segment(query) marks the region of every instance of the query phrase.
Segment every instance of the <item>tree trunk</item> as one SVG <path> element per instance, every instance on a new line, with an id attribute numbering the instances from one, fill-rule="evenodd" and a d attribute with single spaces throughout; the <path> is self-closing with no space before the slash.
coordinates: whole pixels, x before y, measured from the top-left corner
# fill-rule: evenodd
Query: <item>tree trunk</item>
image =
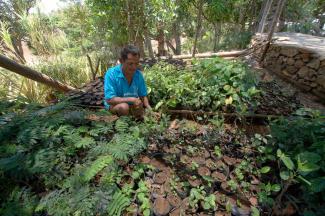
<path id="1" fill-rule="evenodd" d="M 214 26 L 214 38 L 213 45 L 214 43 L 213 51 L 216 52 L 217 52 L 217 46 L 219 43 L 220 39 L 219 35 L 221 31 L 221 24 L 219 23 L 215 23 Z"/>
<path id="2" fill-rule="evenodd" d="M 165 44 L 165 38 L 163 28 L 163 26 L 160 22 L 158 25 L 158 35 L 157 39 L 158 43 L 158 56 L 164 56 L 166 55 L 166 51 L 164 46 Z"/>
<path id="3" fill-rule="evenodd" d="M 258 31 L 256 32 L 260 33 L 263 33 L 264 31 L 265 23 L 268 15 L 271 8 L 271 7 L 273 0 L 266 0 L 265 7 L 264 5 L 262 16 L 259 24 Z"/>
<path id="4" fill-rule="evenodd" d="M 154 55 L 152 46 L 150 36 L 149 38 L 148 32 L 146 29 L 144 33 L 145 35 L 145 40 L 146 46 L 148 50 L 149 56 L 151 59 L 154 59 Z"/>
<path id="5" fill-rule="evenodd" d="M 10 59 L 2 55 L 0 55 L 0 67 L 2 67 L 6 69 L 21 75 L 25 77 L 44 84 L 58 90 L 58 91 L 67 92 L 71 90 L 75 90 L 76 89 L 68 85 L 66 85 L 56 80 L 55 80 L 48 76 L 44 74 L 38 72 L 28 67 L 21 65 Z"/>
<path id="6" fill-rule="evenodd" d="M 180 24 L 178 20 L 177 19 L 175 23 L 174 21 L 173 28 L 173 34 L 175 42 L 175 53 L 176 55 L 180 55 L 181 53 L 181 37 L 180 28 Z"/>
<path id="7" fill-rule="evenodd" d="M 201 30 L 202 23 L 202 19 L 203 5 L 203 0 L 199 0 L 198 14 L 197 19 L 197 25 L 195 38 L 194 42 L 193 47 L 192 57 L 196 57 L 195 56 L 197 45 L 198 38 Z"/>
<path id="8" fill-rule="evenodd" d="M 178 55 L 176 51 L 176 48 L 172 45 L 170 41 L 166 40 L 167 47 L 171 49 L 172 50 L 174 55 Z"/>

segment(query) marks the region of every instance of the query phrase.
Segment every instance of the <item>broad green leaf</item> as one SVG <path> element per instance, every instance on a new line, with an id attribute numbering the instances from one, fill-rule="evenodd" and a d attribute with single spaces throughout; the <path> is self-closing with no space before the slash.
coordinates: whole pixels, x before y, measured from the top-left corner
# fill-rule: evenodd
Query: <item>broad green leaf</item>
<path id="1" fill-rule="evenodd" d="M 316 193 L 323 191 L 325 191 L 325 176 L 321 176 L 323 177 L 320 177 L 313 179 L 310 180 L 311 184 L 311 190 Z"/>
<path id="2" fill-rule="evenodd" d="M 232 104 L 233 100 L 231 96 L 226 99 L 225 100 L 225 104 L 228 105 Z"/>
<path id="3" fill-rule="evenodd" d="M 284 180 L 288 180 L 290 176 L 290 175 L 289 171 L 281 171 L 280 174 L 281 179 Z"/>
<path id="4" fill-rule="evenodd" d="M 230 85 L 226 85 L 222 88 L 226 91 L 229 91 L 231 87 Z"/>
<path id="5" fill-rule="evenodd" d="M 311 152 L 305 152 L 298 154 L 297 158 L 303 163 L 308 162 L 312 163 L 316 163 L 320 161 L 321 159 L 321 158 L 318 154 Z"/>
<path id="6" fill-rule="evenodd" d="M 277 155 L 280 159 L 283 155 L 283 154 L 281 150 L 279 148 L 277 151 Z"/>
<path id="7" fill-rule="evenodd" d="M 264 166 L 266 167 L 262 167 L 260 170 L 260 172 L 264 174 L 269 172 L 271 168 L 269 166 Z"/>
<path id="8" fill-rule="evenodd" d="M 256 207 L 252 207 L 251 210 L 251 216 L 260 216 L 260 212 Z"/>
<path id="9" fill-rule="evenodd" d="M 317 165 L 312 163 L 301 163 L 299 160 L 298 162 L 298 172 L 299 172 L 306 175 L 307 174 L 314 171 L 318 170 L 321 167 Z"/>
<path id="10" fill-rule="evenodd" d="M 281 190 L 281 186 L 279 184 L 276 184 L 272 185 L 272 191 L 275 192 L 279 192 Z"/>
<path id="11" fill-rule="evenodd" d="M 293 170 L 295 166 L 294 165 L 294 164 L 290 158 L 283 153 L 282 152 L 279 148 L 277 151 L 277 155 L 282 161 L 288 169 Z"/>
<path id="12" fill-rule="evenodd" d="M 155 107 L 155 110 L 159 109 L 161 106 L 162 104 L 163 106 L 164 101 L 161 101 L 157 103 Z"/>

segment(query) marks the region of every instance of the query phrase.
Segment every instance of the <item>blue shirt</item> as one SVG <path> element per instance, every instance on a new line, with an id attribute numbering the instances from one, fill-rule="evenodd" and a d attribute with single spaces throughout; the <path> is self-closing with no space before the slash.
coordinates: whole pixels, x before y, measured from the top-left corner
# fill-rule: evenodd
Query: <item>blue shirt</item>
<path id="1" fill-rule="evenodd" d="M 104 80 L 104 105 L 107 110 L 110 106 L 107 102 L 107 100 L 111 99 L 114 97 L 142 97 L 147 96 L 147 90 L 145 82 L 142 74 L 140 70 L 136 70 L 136 71 L 133 76 L 130 86 L 122 71 L 122 65 L 118 65 L 116 66 L 111 68 L 106 72 Z"/>

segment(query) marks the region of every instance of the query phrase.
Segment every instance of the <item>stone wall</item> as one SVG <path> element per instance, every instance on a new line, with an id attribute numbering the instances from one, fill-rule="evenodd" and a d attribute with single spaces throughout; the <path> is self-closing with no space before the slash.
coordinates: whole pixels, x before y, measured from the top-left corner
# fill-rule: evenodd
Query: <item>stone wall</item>
<path id="1" fill-rule="evenodd" d="M 263 67 L 271 71 L 297 86 L 306 92 L 310 92 L 319 97 L 325 103 L 325 56 L 322 49 L 325 49 L 322 45 L 323 41 L 325 44 L 325 39 L 318 45 L 311 42 L 307 43 L 309 39 L 312 40 L 312 36 L 308 36 L 300 34 L 295 34 L 294 37 L 298 37 L 293 39 L 288 34 L 283 41 L 279 40 L 276 40 L 272 42 L 262 63 Z M 259 37 L 254 39 L 253 44 L 259 43 L 265 39 L 265 37 Z M 254 54 L 260 56 L 260 51 Z M 303 40 L 306 36 L 308 40 Z M 300 43 L 299 39 L 303 39 Z"/>
<path id="2" fill-rule="evenodd" d="M 288 80 L 304 90 L 304 91 L 312 93 L 324 99 L 325 99 L 325 59 L 321 59 L 319 55 L 309 50 L 287 46 L 273 44 L 270 47 L 263 62 L 263 66 L 273 72 Z"/>

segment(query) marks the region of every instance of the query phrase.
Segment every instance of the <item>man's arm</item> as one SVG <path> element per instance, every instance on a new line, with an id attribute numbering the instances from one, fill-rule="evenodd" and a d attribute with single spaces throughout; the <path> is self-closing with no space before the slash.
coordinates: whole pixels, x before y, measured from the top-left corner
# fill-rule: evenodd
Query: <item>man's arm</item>
<path id="1" fill-rule="evenodd" d="M 150 109 L 151 109 L 151 107 L 149 103 L 148 97 L 146 96 L 142 97 L 140 97 L 142 102 L 143 102 L 144 107 Z"/>

